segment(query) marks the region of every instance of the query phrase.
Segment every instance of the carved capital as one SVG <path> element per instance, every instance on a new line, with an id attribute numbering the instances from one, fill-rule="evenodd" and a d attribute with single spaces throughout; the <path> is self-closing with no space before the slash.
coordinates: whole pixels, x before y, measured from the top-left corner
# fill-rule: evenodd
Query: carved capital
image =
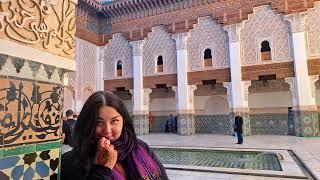
<path id="1" fill-rule="evenodd" d="M 239 42 L 240 40 L 240 32 L 242 25 L 243 24 L 238 23 L 240 24 L 234 24 L 225 26 L 224 29 L 225 30 L 228 32 L 229 42 Z"/>
<path id="2" fill-rule="evenodd" d="M 142 53 L 144 41 L 142 40 L 140 41 L 136 41 L 130 42 L 130 44 L 132 48 L 133 52 L 133 56 L 142 56 Z"/>
<path id="3" fill-rule="evenodd" d="M 304 13 L 298 13 L 296 14 L 291 14 L 286 16 L 286 20 L 290 22 L 292 31 L 294 33 L 306 31 L 305 30 L 306 14 Z"/>
<path id="4" fill-rule="evenodd" d="M 181 50 L 186 49 L 187 36 L 187 33 L 180 33 L 172 35 L 172 38 L 175 40 L 176 44 L 176 48 L 177 50 Z"/>

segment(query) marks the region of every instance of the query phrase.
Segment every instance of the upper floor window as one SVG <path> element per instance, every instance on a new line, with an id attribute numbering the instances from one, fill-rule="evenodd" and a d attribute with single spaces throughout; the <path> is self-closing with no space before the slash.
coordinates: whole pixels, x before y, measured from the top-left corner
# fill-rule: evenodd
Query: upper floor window
<path id="1" fill-rule="evenodd" d="M 122 62 L 120 61 L 118 61 L 117 64 L 116 70 L 117 68 L 116 73 L 117 77 L 121 77 L 122 75 Z"/>
<path id="2" fill-rule="evenodd" d="M 271 60 L 271 50 L 270 45 L 268 41 L 263 41 L 261 44 L 261 59 L 262 61 Z"/>
<path id="3" fill-rule="evenodd" d="M 204 67 L 211 67 L 212 65 L 212 54 L 210 49 L 206 49 L 204 52 Z"/>
<path id="4" fill-rule="evenodd" d="M 163 57 L 161 56 L 159 56 L 157 60 L 157 72 L 163 72 Z"/>

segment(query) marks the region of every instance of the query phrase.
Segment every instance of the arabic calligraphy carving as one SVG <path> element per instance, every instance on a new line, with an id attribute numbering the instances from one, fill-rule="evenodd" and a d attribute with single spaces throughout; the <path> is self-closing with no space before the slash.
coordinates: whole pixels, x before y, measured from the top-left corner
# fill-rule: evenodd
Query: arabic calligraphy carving
<path id="1" fill-rule="evenodd" d="M 3 141 L 5 146 L 12 146 L 12 145 L 46 141 L 60 138 L 60 132 L 61 116 L 63 93 L 63 87 L 59 85 L 43 83 L 37 83 L 34 81 L 30 82 L 13 79 L 0 79 L 0 83 L 8 85 L 4 88 L 0 88 L 0 114 L 4 114 L 0 118 L 0 128 L 3 134 Z"/>
<path id="2" fill-rule="evenodd" d="M 72 59 L 73 58 L 75 46 L 74 39 L 76 29 L 75 26 L 75 3 L 71 0 L 12 0 L 8 1 L 1 1 L 0 4 L 2 8 L 0 8 L 0 38 L 12 40 L 25 45 L 49 52 L 54 54 Z"/>

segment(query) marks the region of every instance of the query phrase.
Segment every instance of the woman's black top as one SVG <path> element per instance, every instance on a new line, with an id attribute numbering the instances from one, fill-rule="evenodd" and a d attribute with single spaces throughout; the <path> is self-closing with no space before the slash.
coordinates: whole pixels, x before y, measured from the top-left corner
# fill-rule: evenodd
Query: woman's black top
<path id="1" fill-rule="evenodd" d="M 61 180 L 112 180 L 111 171 L 112 173 L 111 169 L 101 165 L 97 165 L 93 164 L 87 177 L 86 178 L 84 172 L 79 171 L 79 170 L 73 162 L 74 162 L 74 151 L 72 150 L 62 155 L 61 166 Z M 146 143 L 141 140 L 138 139 L 138 144 L 142 145 L 160 168 L 162 180 L 168 180 L 167 173 L 166 175 L 165 169 L 154 153 Z M 125 173 L 129 173 L 131 172 L 127 172 Z"/>

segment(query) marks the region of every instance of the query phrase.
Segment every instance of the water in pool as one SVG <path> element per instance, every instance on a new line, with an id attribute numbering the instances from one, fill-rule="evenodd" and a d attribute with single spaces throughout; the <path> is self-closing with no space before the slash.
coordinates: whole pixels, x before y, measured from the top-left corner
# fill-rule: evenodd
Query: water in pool
<path id="1" fill-rule="evenodd" d="M 217 167 L 230 168 L 252 169 L 257 170 L 263 170 L 282 171 L 281 166 L 276 154 L 269 152 L 242 151 L 212 150 L 187 149 L 169 148 L 153 148 L 160 161 L 164 164 L 178 165 L 195 166 Z"/>

